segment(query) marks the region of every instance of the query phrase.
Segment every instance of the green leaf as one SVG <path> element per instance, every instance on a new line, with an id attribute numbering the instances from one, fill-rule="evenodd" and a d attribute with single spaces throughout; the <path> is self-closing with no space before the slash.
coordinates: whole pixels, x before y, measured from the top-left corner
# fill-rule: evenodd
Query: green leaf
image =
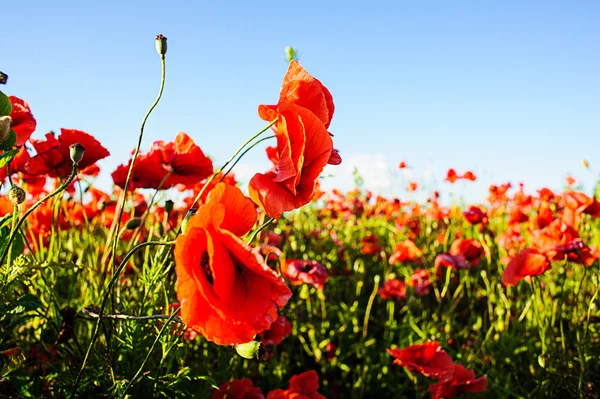
<path id="1" fill-rule="evenodd" d="M 253 341 L 244 344 L 236 345 L 235 348 L 236 352 L 242 357 L 246 359 L 258 359 L 261 357 L 259 356 L 261 349 L 261 343 L 257 341 Z"/>
<path id="2" fill-rule="evenodd" d="M 10 115 L 12 111 L 12 106 L 9 98 L 1 91 L 0 92 L 0 116 L 3 116 Z"/>
<path id="3" fill-rule="evenodd" d="M 18 152 L 18 150 L 9 150 L 0 155 L 0 169 L 1 169 L 7 165 L 14 158 Z"/>
<path id="4" fill-rule="evenodd" d="M 12 148 L 16 143 L 17 135 L 16 137 L 16 132 L 12 129 L 11 128 L 9 134 L 7 137 L 1 144 L 0 142 L 0 150 L 8 150 Z"/>
<path id="5" fill-rule="evenodd" d="M 32 294 L 26 294 L 17 300 L 13 308 L 7 313 L 12 314 L 18 314 L 34 310 L 42 307 L 42 303 L 38 297 Z"/>
<path id="6" fill-rule="evenodd" d="M 0 227 L 0 254 L 3 254 L 6 249 L 12 226 L 12 222 L 10 225 L 4 225 L 4 218 L 0 223 L 5 226 Z M 17 257 L 23 252 L 24 248 L 24 243 L 22 235 L 18 232 L 13 241 L 12 246 L 11 259 L 15 259 Z"/>

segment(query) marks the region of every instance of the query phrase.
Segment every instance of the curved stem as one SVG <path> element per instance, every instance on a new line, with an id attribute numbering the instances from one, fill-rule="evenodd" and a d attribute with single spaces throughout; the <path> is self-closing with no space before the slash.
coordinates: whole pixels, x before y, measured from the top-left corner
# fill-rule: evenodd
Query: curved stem
<path id="1" fill-rule="evenodd" d="M 251 146 L 244 151 L 235 161 L 227 171 L 223 175 L 219 181 L 220 182 L 229 174 L 238 162 L 242 159 L 244 155 L 257 145 L 262 142 L 272 138 L 275 138 L 277 136 L 268 136 L 257 141 Z"/>
<path id="2" fill-rule="evenodd" d="M 26 218 L 36 209 L 42 204 L 51 198 L 55 196 L 61 192 L 72 182 L 75 177 L 77 173 L 78 164 L 73 162 L 72 172 L 68 179 L 58 188 L 54 191 L 38 201 L 30 208 L 26 212 L 19 220 L 14 229 L 12 229 L 5 249 L 0 259 L 0 266 L 4 263 L 9 252 L 9 249 L 16 235 Z"/>
<path id="3" fill-rule="evenodd" d="M 107 246 L 109 248 L 112 240 L 112 254 L 116 251 L 117 242 L 114 238 L 115 233 L 120 230 L 121 221 L 130 181 L 132 176 L 135 163 L 139 153 L 142 142 L 145 125 L 148 118 L 161 99 L 165 83 L 166 69 L 165 56 L 164 54 L 160 56 L 161 60 L 161 80 L 158 94 L 154 102 L 149 109 L 143 119 L 141 126 L 137 145 L 130 165 L 123 190 L 122 198 L 117 206 L 118 216 L 113 224 L 114 228 L 109 235 L 109 241 Z"/>
<path id="4" fill-rule="evenodd" d="M 180 312 L 181 308 L 177 308 L 165 323 L 162 327 L 149 350 L 144 360 L 138 369 L 136 373 L 125 388 L 120 398 L 124 398 L 127 392 L 142 372 L 144 367 L 161 337 L 165 331 L 171 321 L 174 320 L 178 313 Z"/>
<path id="5" fill-rule="evenodd" d="M 228 166 L 242 151 L 245 147 L 255 139 L 272 127 L 277 121 L 277 118 L 264 128 L 258 132 L 240 146 L 234 154 L 225 162 L 223 166 L 216 171 L 214 173 L 207 181 L 199 193 L 194 200 L 190 208 L 190 209 L 194 208 L 207 188 L 214 178 Z M 181 226 L 177 234 L 179 235 L 181 231 Z M 225 174 L 223 177 L 227 175 Z"/>
<path id="6" fill-rule="evenodd" d="M 149 241 L 144 243 L 139 244 L 126 254 L 119 266 L 113 275 L 104 293 L 101 305 L 98 313 L 98 318 L 95 324 L 93 333 L 81 366 L 75 381 L 70 397 L 73 397 L 75 394 L 84 369 L 94 344 L 98 336 L 99 329 L 105 307 L 109 297 L 111 290 L 119 276 L 133 254 L 139 250 L 147 246 L 160 245 L 173 245 L 174 241 L 166 242 Z"/>
<path id="7" fill-rule="evenodd" d="M 257 235 L 263 230 L 270 224 L 274 221 L 274 219 L 270 217 L 267 221 L 263 223 L 260 227 L 256 229 L 248 240 L 247 243 L 249 245 L 253 242 Z"/>

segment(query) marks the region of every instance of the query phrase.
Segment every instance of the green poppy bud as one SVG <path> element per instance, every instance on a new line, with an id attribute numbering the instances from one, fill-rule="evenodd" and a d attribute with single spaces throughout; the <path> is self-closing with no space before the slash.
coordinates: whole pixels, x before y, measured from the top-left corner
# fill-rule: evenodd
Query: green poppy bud
<path id="1" fill-rule="evenodd" d="M 189 220 L 192 216 L 196 214 L 197 210 L 197 208 L 191 208 L 187 213 L 184 218 L 182 222 L 181 229 L 181 233 L 184 234 L 185 234 L 189 221 Z"/>
<path id="2" fill-rule="evenodd" d="M 125 228 L 129 230 L 134 230 L 141 226 L 142 222 L 142 219 L 140 218 L 132 218 L 126 223 Z"/>
<path id="3" fill-rule="evenodd" d="M 78 164 L 83 158 L 85 153 L 85 149 L 82 144 L 76 143 L 71 145 L 70 146 L 70 156 L 73 163 Z"/>
<path id="4" fill-rule="evenodd" d="M 169 214 L 173 211 L 174 207 L 174 202 L 171 200 L 166 200 L 164 208 L 166 213 Z"/>
<path id="5" fill-rule="evenodd" d="M 159 55 L 164 56 L 167 52 L 167 38 L 161 34 L 160 34 L 156 36 L 155 41 L 156 49 Z"/>

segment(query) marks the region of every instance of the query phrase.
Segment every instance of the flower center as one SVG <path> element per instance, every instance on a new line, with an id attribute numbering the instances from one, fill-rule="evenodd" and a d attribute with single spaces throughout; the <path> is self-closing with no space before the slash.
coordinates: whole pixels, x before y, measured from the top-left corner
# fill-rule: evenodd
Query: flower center
<path id="1" fill-rule="evenodd" d="M 201 257 L 201 261 L 200 265 L 208 282 L 212 285 L 213 285 L 214 281 L 211 268 L 210 269 L 209 261 L 210 259 L 208 254 L 206 250 L 205 250 L 202 255 Z"/>

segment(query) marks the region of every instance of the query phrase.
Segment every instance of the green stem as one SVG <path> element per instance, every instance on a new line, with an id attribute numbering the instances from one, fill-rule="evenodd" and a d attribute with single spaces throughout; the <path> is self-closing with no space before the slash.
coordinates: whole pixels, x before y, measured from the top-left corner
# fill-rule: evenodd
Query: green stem
<path id="1" fill-rule="evenodd" d="M 256 229 L 248 240 L 247 243 L 249 245 L 253 242 L 257 235 L 263 230 L 270 224 L 275 220 L 272 218 L 270 218 L 265 222 L 257 229 Z"/>
<path id="2" fill-rule="evenodd" d="M 77 173 L 78 164 L 73 162 L 72 172 L 68 179 L 57 189 L 43 198 L 38 201 L 29 209 L 26 212 L 19 220 L 15 228 L 11 230 L 11 234 L 10 234 L 6 248 L 4 252 L 0 258 L 0 266 L 4 263 L 9 252 L 9 248 L 10 248 L 16 236 L 16 233 L 20 228 L 23 223 L 30 214 L 42 204 L 46 201 L 55 196 L 64 190 L 73 180 Z"/>
<path id="3" fill-rule="evenodd" d="M 229 165 L 242 151 L 245 147 L 255 139 L 272 127 L 277 121 L 276 119 L 254 135 L 240 146 L 236 152 L 225 162 L 223 166 L 216 171 L 207 181 L 199 193 L 194 200 L 190 208 L 190 209 L 194 208 L 213 179 Z M 181 232 L 181 226 L 177 234 L 178 236 Z M 223 177 L 227 176 L 225 174 Z"/>
<path id="4" fill-rule="evenodd" d="M 73 390 L 70 396 L 72 398 L 75 394 L 84 369 L 94 344 L 98 336 L 99 328 L 108 299 L 113 286 L 133 254 L 139 250 L 147 246 L 158 245 L 156 246 L 173 245 L 175 242 L 162 242 L 150 241 L 139 244 L 126 254 L 121 263 L 113 275 L 104 293 L 101 305 L 98 313 L 98 318 L 95 324 L 93 334 L 78 374 L 74 384 Z"/>
<path id="5" fill-rule="evenodd" d="M 109 248 L 112 240 L 112 253 L 116 253 L 117 240 L 114 239 L 114 235 L 120 230 L 121 222 L 130 181 L 133 173 L 134 165 L 140 151 L 146 122 L 152 112 L 159 102 L 162 96 L 165 84 L 166 69 L 165 56 L 164 54 L 160 56 L 161 62 L 161 80 L 158 94 L 154 102 L 145 115 L 142 122 L 138 139 L 138 142 L 129 168 L 120 202 L 117 206 L 118 216 L 112 225 L 116 227 L 109 234 L 109 241 L 106 246 Z M 114 262 L 114 256 L 111 262 Z"/>
<path id="6" fill-rule="evenodd" d="M 273 138 L 277 137 L 273 135 L 274 136 L 269 136 L 261 139 L 257 141 L 251 146 L 244 151 L 235 161 L 231 166 L 224 174 L 219 181 L 220 182 L 232 171 L 235 166 L 244 156 L 244 155 L 257 145 L 264 141 L 268 140 L 272 138 Z"/>

